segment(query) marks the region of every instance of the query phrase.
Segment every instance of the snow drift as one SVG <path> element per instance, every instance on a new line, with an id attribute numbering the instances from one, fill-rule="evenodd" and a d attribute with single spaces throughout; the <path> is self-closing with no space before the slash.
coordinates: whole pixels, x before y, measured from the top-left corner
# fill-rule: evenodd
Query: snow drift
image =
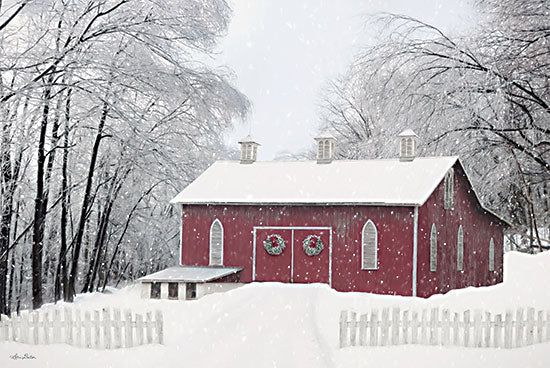
<path id="1" fill-rule="evenodd" d="M 290 285 L 274 283 L 250 284 L 226 293 L 210 295 L 196 301 L 142 300 L 137 285 L 127 287 L 112 294 L 94 294 L 78 295 L 74 306 L 87 310 L 105 307 L 129 308 L 136 312 L 142 312 L 159 309 L 164 312 L 165 326 L 165 345 L 147 345 L 134 348 L 105 351 L 77 348 L 63 344 L 34 346 L 15 343 L 0 343 L 0 361 L 3 367 L 73 367 L 196 367 L 361 367 L 365 366 L 396 367 L 408 366 L 437 367 L 444 365 L 452 367 L 550 367 L 550 344 L 542 344 L 510 350 L 410 345 L 393 347 L 367 347 L 338 348 L 338 320 L 341 309 L 365 312 L 372 308 L 398 306 L 402 309 L 418 309 L 440 305 L 455 311 L 481 308 L 497 313 L 519 306 L 550 310 L 550 295 L 546 287 L 546 274 L 550 267 L 550 252 L 534 256 L 508 252 L 505 256 L 505 280 L 503 284 L 489 287 L 458 290 L 426 299 L 354 293 L 339 293 L 324 285 Z M 33 354 L 35 360 L 13 360 L 9 356 Z M 55 308 L 53 304 L 42 308 Z"/>

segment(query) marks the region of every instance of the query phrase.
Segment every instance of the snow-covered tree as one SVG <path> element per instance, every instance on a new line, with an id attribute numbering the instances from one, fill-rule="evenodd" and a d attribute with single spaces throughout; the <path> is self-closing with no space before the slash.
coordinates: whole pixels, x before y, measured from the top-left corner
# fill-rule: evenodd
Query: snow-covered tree
<path id="1" fill-rule="evenodd" d="M 0 10 L 1 29 L 0 54 L 2 146 L 2 214 L 0 252 L 0 304 L 3 312 L 8 306 L 6 295 L 12 295 L 17 266 L 24 273 L 28 272 L 28 261 L 20 262 L 14 251 L 30 248 L 32 256 L 32 304 L 36 309 L 46 298 L 71 300 L 75 292 L 94 290 L 110 283 L 147 271 L 148 258 L 155 257 L 159 268 L 174 260 L 176 217 L 166 203 L 173 194 L 217 156 L 224 153 L 221 133 L 248 112 L 248 100 L 231 85 L 226 71 L 210 69 L 201 62 L 211 51 L 218 39 L 226 33 L 231 8 L 222 0 L 153 1 L 149 0 L 47 0 L 43 1 L 13 1 Z M 8 287 L 5 282 L 10 258 L 13 272 Z M 155 252 L 143 252 L 147 248 L 155 248 Z M 27 285 L 20 279 L 25 294 Z M 20 226 L 14 226 L 17 217 Z"/>
<path id="2" fill-rule="evenodd" d="M 550 66 L 550 36 L 548 20 L 550 5 L 546 0 L 481 0 L 476 2 L 482 21 L 467 36 L 451 37 L 435 27 L 407 16 L 385 15 L 378 16 L 375 23 L 385 35 L 383 42 L 362 52 L 344 76 L 329 85 L 323 103 L 323 129 L 332 128 L 342 142 L 340 154 L 346 157 L 377 157 L 394 155 L 397 145 L 387 145 L 388 140 L 405 128 L 413 128 L 424 142 L 424 154 L 459 154 L 465 162 L 485 204 L 506 215 L 520 232 L 531 231 L 531 246 L 540 246 L 540 232 L 548 233 L 550 204 L 548 197 L 550 190 Z"/>

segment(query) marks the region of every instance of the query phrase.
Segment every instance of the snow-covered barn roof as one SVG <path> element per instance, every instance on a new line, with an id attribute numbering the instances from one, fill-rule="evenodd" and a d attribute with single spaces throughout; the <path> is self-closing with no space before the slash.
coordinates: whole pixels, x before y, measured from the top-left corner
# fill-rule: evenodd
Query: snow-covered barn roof
<path id="1" fill-rule="evenodd" d="M 137 280 L 143 282 L 192 282 L 199 283 L 212 281 L 238 272 L 242 270 L 242 268 L 236 267 L 218 267 L 196 266 L 174 266 L 143 277 Z"/>
<path id="2" fill-rule="evenodd" d="M 329 164 L 319 164 L 315 161 L 270 161 L 241 164 L 237 161 L 217 161 L 174 198 L 170 203 L 189 204 L 359 204 L 382 205 L 419 206 L 425 202 L 444 177 L 446 173 L 458 160 L 457 156 L 449 157 L 420 157 L 404 162 L 397 159 L 355 160 L 336 160 Z"/>

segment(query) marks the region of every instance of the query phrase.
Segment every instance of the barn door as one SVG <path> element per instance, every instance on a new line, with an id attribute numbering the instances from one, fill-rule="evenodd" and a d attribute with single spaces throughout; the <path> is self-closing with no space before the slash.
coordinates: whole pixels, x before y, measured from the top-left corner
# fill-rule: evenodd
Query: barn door
<path id="1" fill-rule="evenodd" d="M 276 227 L 270 228 L 254 227 L 254 281 L 270 281 L 290 283 L 330 283 L 331 227 Z M 280 243 L 284 244 L 284 249 L 280 250 Z"/>
<path id="2" fill-rule="evenodd" d="M 256 230 L 255 245 L 255 281 L 262 281 L 291 282 L 292 245 L 291 229 L 280 229 L 274 228 L 272 229 L 260 229 Z M 266 241 L 269 249 L 282 241 L 284 245 L 284 249 L 279 253 L 279 249 L 275 249 L 271 250 L 271 255 L 266 247 Z"/>
<path id="3" fill-rule="evenodd" d="M 329 283 L 329 276 L 330 230 L 326 229 L 298 229 L 294 231 L 294 236 L 293 279 L 293 283 Z"/>

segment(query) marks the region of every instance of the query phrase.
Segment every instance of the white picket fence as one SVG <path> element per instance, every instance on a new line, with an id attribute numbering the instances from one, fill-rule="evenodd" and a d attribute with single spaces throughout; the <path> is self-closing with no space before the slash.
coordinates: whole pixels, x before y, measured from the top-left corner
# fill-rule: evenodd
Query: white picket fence
<path id="1" fill-rule="evenodd" d="M 468 310 L 461 313 L 452 313 L 447 309 L 434 308 L 430 310 L 414 311 L 384 308 L 380 311 L 375 309 L 370 312 L 359 316 L 354 312 L 342 311 L 340 317 L 340 347 L 355 346 L 379 346 L 412 344 L 476 347 L 487 347 L 512 348 L 550 341 L 550 311 L 537 311 L 533 308 L 523 308 L 496 315 L 478 310 L 472 312 Z"/>
<path id="2" fill-rule="evenodd" d="M 113 349 L 155 343 L 163 344 L 163 316 L 161 311 L 156 311 L 154 315 L 150 312 L 143 315 L 133 313 L 129 310 L 125 311 L 122 318 L 120 309 L 113 309 L 105 308 L 101 310 L 87 311 L 76 309 L 64 308 L 51 311 L 22 311 L 19 316 L 14 312 L 9 319 L 6 315 L 0 315 L 0 341 L 13 341 L 30 344 L 45 344 L 64 343 L 80 347 L 103 349 Z"/>

